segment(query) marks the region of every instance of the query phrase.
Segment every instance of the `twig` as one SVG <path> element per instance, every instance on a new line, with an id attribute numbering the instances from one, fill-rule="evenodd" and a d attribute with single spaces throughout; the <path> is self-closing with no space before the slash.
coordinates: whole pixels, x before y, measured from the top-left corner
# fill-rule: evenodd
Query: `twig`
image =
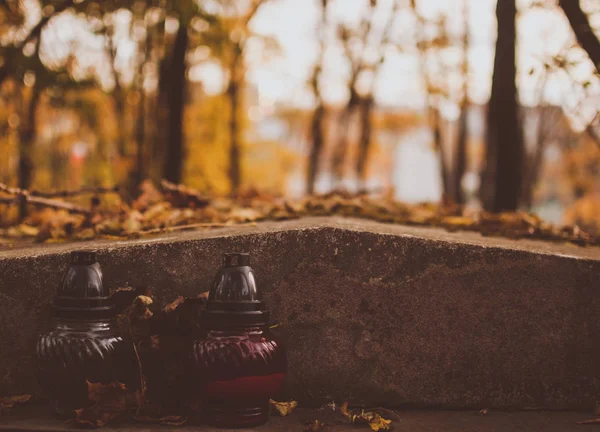
<path id="1" fill-rule="evenodd" d="M 59 191 L 45 192 L 34 190 L 30 191 L 30 195 L 34 195 L 40 197 L 52 198 L 57 197 L 69 197 L 87 194 L 96 194 L 115 193 L 119 193 L 119 186 L 115 186 L 111 187 L 85 187 L 80 189 L 74 190 L 67 190 Z"/>
<path id="2" fill-rule="evenodd" d="M 577 422 L 578 425 L 595 424 L 600 424 L 600 418 L 593 418 L 595 419 L 586 420 Z"/>
<path id="3" fill-rule="evenodd" d="M 41 207 L 47 207 L 61 210 L 65 210 L 70 212 L 88 215 L 90 211 L 80 206 L 70 203 L 32 195 L 29 191 L 23 189 L 10 187 L 0 182 L 0 191 L 16 196 L 11 203 L 15 204 L 24 199 L 28 204 Z"/>
<path id="4" fill-rule="evenodd" d="M 14 195 L 19 195 L 28 194 L 28 192 L 19 188 L 14 188 L 10 187 L 6 184 L 0 183 L 0 191 L 3 192 Z"/>
<path id="5" fill-rule="evenodd" d="M 136 345 L 133 335 L 131 327 L 131 321 L 129 324 L 129 333 L 133 348 L 137 361 L 140 379 L 140 399 L 138 400 L 138 404 L 136 412 L 136 416 L 138 416 L 145 396 L 145 392 L 146 388 L 145 383 L 142 367 L 142 363 Z"/>
<path id="6" fill-rule="evenodd" d="M 27 203 L 36 206 L 53 208 L 59 210 L 65 210 L 72 213 L 76 213 L 86 215 L 92 214 L 89 210 L 77 205 L 71 203 L 45 198 L 34 196 L 28 195 L 30 196 L 25 196 Z"/>

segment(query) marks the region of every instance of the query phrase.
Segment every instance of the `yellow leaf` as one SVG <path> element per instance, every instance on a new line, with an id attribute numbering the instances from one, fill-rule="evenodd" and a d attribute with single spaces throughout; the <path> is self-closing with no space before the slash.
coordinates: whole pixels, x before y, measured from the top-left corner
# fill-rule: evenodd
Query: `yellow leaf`
<path id="1" fill-rule="evenodd" d="M 374 415 L 369 422 L 369 425 L 372 430 L 376 432 L 382 430 L 390 430 L 391 420 L 388 420 L 384 418 L 380 415 L 376 413 Z"/>
<path id="2" fill-rule="evenodd" d="M 33 236 L 33 237 L 37 236 L 39 232 L 39 228 L 25 224 L 22 224 L 18 226 L 19 231 L 24 235 L 27 236 Z"/>
<path id="3" fill-rule="evenodd" d="M 351 419 L 351 414 L 348 409 L 348 402 L 344 402 L 340 407 L 340 412 L 345 416 L 350 419 Z"/>
<path id="4" fill-rule="evenodd" d="M 32 396 L 29 394 L 24 394 L 22 395 L 16 395 L 4 397 L 0 398 L 0 410 L 11 408 L 18 404 L 24 403 L 30 400 Z"/>
<path id="5" fill-rule="evenodd" d="M 366 412 L 362 409 L 359 413 L 358 410 L 352 410 L 348 409 L 348 402 L 344 402 L 340 407 L 341 413 L 349 419 L 353 423 L 367 423 L 372 430 L 376 432 L 382 430 L 390 430 L 392 421 L 384 418 L 378 413 L 371 411 Z"/>
<path id="6" fill-rule="evenodd" d="M 134 301 L 136 304 L 147 306 L 151 305 L 153 302 L 152 298 L 148 297 L 150 296 L 141 295 L 137 297 L 136 298 Z"/>
<path id="7" fill-rule="evenodd" d="M 298 405 L 299 404 L 295 401 L 285 402 L 278 402 L 271 399 L 272 400 L 269 400 L 270 405 L 282 416 L 286 416 L 290 414 Z"/>

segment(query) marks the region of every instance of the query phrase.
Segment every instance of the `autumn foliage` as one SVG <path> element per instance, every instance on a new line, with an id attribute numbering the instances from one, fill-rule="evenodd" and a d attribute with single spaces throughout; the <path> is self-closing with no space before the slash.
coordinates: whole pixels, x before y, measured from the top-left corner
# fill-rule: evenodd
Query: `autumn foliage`
<path id="1" fill-rule="evenodd" d="M 312 216 L 339 216 L 360 218 L 389 223 L 441 227 L 451 231 L 476 231 L 484 235 L 572 242 L 581 245 L 600 245 L 598 238 L 574 225 L 561 227 L 552 225 L 529 213 L 499 213 L 475 212 L 453 203 L 435 204 L 427 203 L 412 205 L 396 201 L 388 196 L 374 196 L 338 191 L 327 194 L 310 196 L 294 200 L 253 190 L 247 190 L 235 196 L 208 197 L 191 188 L 163 181 L 159 190 L 149 181 L 142 185 L 142 193 L 135 201 L 128 203 L 117 195 L 110 200 L 101 198 L 94 193 L 87 207 L 72 204 L 64 199 L 52 198 L 50 204 L 34 202 L 30 204 L 41 209 L 31 214 L 23 223 L 6 227 L 0 233 L 6 245 L 28 239 L 38 242 L 69 242 L 101 238 L 108 239 L 128 239 L 149 236 L 172 231 L 206 229 L 241 224 L 253 224 L 260 221 L 277 221 Z M 35 198 L 31 193 L 3 188 L 11 203 L 24 197 Z M 101 191 L 115 194 L 115 188 Z"/>

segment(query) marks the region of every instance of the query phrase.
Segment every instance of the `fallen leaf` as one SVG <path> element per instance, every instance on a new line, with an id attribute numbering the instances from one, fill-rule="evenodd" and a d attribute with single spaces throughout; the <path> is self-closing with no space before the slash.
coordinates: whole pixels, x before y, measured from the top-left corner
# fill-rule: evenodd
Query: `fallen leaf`
<path id="1" fill-rule="evenodd" d="M 32 396 L 29 394 L 24 394 L 20 395 L 16 395 L 4 397 L 0 398 L 0 410 L 8 409 L 12 408 L 16 405 L 25 403 L 30 400 Z"/>
<path id="2" fill-rule="evenodd" d="M 254 221 L 260 218 L 263 215 L 258 211 L 251 208 L 239 208 L 239 207 L 232 210 L 227 217 L 228 221 L 239 223 L 250 222 Z"/>
<path id="3" fill-rule="evenodd" d="M 324 424 L 318 420 L 315 420 L 309 424 L 303 431 L 306 432 L 319 432 L 324 426 Z"/>
<path id="4" fill-rule="evenodd" d="M 384 418 L 378 413 L 373 411 L 355 410 L 350 410 L 348 407 L 348 402 L 344 402 L 340 407 L 340 411 L 353 423 L 367 423 L 371 429 L 376 432 L 382 430 L 390 430 L 392 421 Z"/>
<path id="5" fill-rule="evenodd" d="M 185 297 L 181 296 L 179 296 L 172 302 L 164 307 L 164 311 L 167 313 L 171 313 L 175 311 L 179 305 L 183 303 L 185 301 Z"/>
<path id="6" fill-rule="evenodd" d="M 74 239 L 79 240 L 85 241 L 86 240 L 91 240 L 95 238 L 96 234 L 95 230 L 92 228 L 86 228 L 76 233 L 73 237 Z"/>
<path id="7" fill-rule="evenodd" d="M 600 418 L 593 418 L 595 419 L 591 419 L 577 422 L 578 425 L 595 424 L 600 424 Z"/>
<path id="8" fill-rule="evenodd" d="M 390 430 L 390 426 L 392 422 L 392 421 L 384 418 L 379 414 L 375 413 L 368 421 L 369 421 L 369 425 L 372 430 L 376 432 L 382 430 Z"/>
<path id="9" fill-rule="evenodd" d="M 22 224 L 18 226 L 19 231 L 24 235 L 27 236 L 32 236 L 34 237 L 38 235 L 40 230 L 39 228 L 25 224 Z"/>
<path id="10" fill-rule="evenodd" d="M 148 296 L 144 295 L 140 295 L 135 298 L 134 303 L 135 304 L 146 306 L 148 306 L 152 304 L 153 302 L 152 298 Z"/>
<path id="11" fill-rule="evenodd" d="M 178 207 L 187 207 L 192 206 L 200 208 L 207 206 L 211 201 L 194 189 L 180 184 L 175 184 L 171 183 L 166 180 L 162 180 L 161 185 L 164 191 L 166 192 L 168 200 Z"/>
<path id="12" fill-rule="evenodd" d="M 132 205 L 133 208 L 139 211 L 142 211 L 146 209 L 150 206 L 160 201 L 165 197 L 161 194 L 151 181 L 145 180 L 140 186 L 141 193 Z"/>
<path id="13" fill-rule="evenodd" d="M 291 414 L 293 411 L 298 405 L 297 401 L 283 402 L 278 402 L 271 399 L 269 401 L 271 407 L 273 407 L 282 417 Z"/>
<path id="14" fill-rule="evenodd" d="M 184 425 L 187 421 L 188 417 L 184 416 L 174 415 L 169 415 L 161 417 L 154 417 L 146 415 L 141 415 L 137 416 L 133 416 L 135 420 L 140 422 L 157 423 L 165 425 L 178 426 Z"/>
<path id="15" fill-rule="evenodd" d="M 96 383 L 92 383 L 88 381 L 88 397 L 91 403 L 89 407 L 82 408 L 75 411 L 76 417 L 70 421 L 78 425 L 93 427 L 101 427 L 128 411 L 128 391 L 124 383 L 112 382 L 108 384 Z"/>

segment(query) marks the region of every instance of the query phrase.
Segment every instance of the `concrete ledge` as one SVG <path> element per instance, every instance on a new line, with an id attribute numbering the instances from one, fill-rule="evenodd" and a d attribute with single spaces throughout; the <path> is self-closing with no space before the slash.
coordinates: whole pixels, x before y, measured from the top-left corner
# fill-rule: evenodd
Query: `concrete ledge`
<path id="1" fill-rule="evenodd" d="M 450 233 L 436 229 L 406 227 L 340 218 L 311 218 L 302 220 L 165 235 L 157 238 L 122 242 L 102 241 L 28 248 L 0 253 L 0 394 L 37 393 L 33 352 L 37 334 L 49 326 L 48 305 L 72 249 L 96 247 L 110 288 L 122 286 L 150 286 L 157 297 L 166 302 L 178 295 L 193 295 L 207 290 L 224 251 L 249 250 L 259 279 L 290 354 L 289 397 L 313 404 L 333 400 L 391 406 L 448 407 L 588 408 L 597 400 L 595 378 L 600 375 L 600 249 L 483 237 L 474 233 Z"/>

